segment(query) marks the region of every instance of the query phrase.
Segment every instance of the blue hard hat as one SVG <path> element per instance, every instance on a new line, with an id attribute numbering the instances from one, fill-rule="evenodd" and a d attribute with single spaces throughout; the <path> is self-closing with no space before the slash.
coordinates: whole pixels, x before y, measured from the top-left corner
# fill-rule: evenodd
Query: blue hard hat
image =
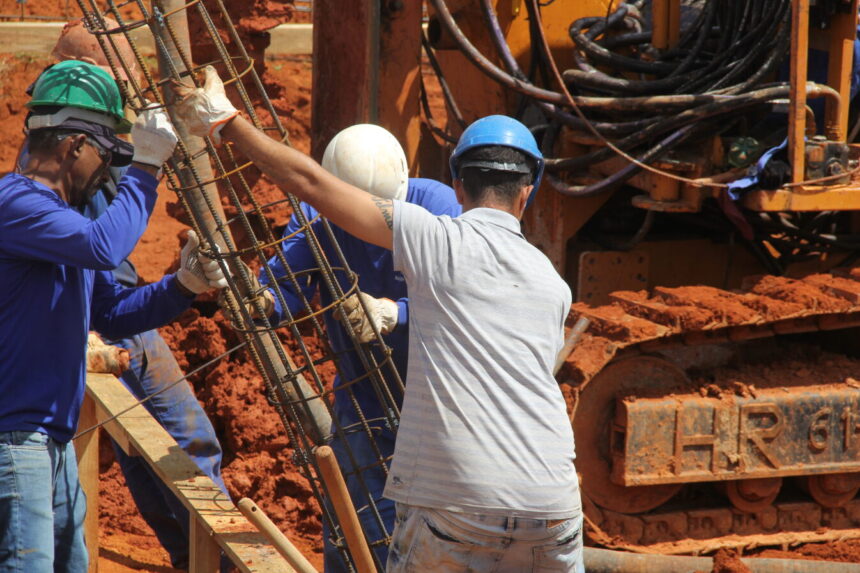
<path id="1" fill-rule="evenodd" d="M 472 148 L 487 146 L 504 146 L 513 148 L 524 153 L 534 159 L 536 166 L 533 179 L 534 190 L 529 198 L 530 204 L 540 184 L 544 168 L 544 160 L 534 137 L 528 128 L 520 122 L 512 118 L 501 115 L 492 115 L 477 120 L 467 127 L 461 136 L 449 160 L 452 177 L 457 180 L 461 155 Z M 521 172 L 527 172 L 525 166 L 516 164 L 498 164 L 483 163 L 479 166 L 502 171 Z"/>

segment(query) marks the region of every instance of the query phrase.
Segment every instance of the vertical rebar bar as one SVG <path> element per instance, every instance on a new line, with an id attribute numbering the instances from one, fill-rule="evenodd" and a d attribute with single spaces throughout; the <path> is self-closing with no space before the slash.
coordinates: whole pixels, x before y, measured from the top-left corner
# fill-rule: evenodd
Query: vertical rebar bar
<path id="1" fill-rule="evenodd" d="M 290 206 L 313 259 L 314 268 L 294 272 L 268 222 L 266 210 L 274 207 L 255 198 L 250 167 L 227 145 L 216 147 L 209 138 L 200 139 L 181 132 L 176 154 L 165 168 L 169 187 L 175 191 L 202 240 L 204 251 L 231 273 L 222 309 L 239 336 L 249 342 L 249 353 L 263 380 L 266 395 L 281 419 L 294 451 L 294 460 L 318 500 L 336 545 L 350 567 L 354 564 L 335 513 L 327 502 L 327 489 L 313 454 L 315 447 L 337 436 L 345 449 L 340 471 L 366 491 L 353 502 L 380 533 L 366 538 L 371 548 L 390 543 L 390 533 L 361 474 L 369 468 L 366 459 L 361 465 L 349 447 L 346 436 L 357 431 L 367 436 L 376 459 L 371 466 L 387 473 L 387 461 L 374 442 L 375 431 L 381 428 L 396 431 L 404 387 L 390 354 L 380 338 L 371 344 L 361 344 L 348 324 L 344 327 L 364 373 L 353 380 L 343 373 L 340 356 L 326 345 L 321 356 L 310 351 L 303 338 L 309 328 L 316 339 L 325 340 L 326 332 L 322 314 L 339 312 L 344 298 L 358 291 L 358 281 L 326 220 L 307 220 L 298 200 L 285 189 L 285 200 Z M 206 63 L 217 66 L 238 106 L 257 126 L 289 145 L 286 132 L 233 22 L 224 0 L 127 0 L 121 1 L 77 0 L 92 32 L 109 55 L 121 52 L 107 49 L 121 36 L 130 43 L 136 62 L 127 62 L 107 57 L 114 71 L 129 70 L 134 63 L 142 70 L 142 78 L 133 78 L 122 89 L 133 110 L 139 110 L 149 99 L 167 107 L 169 113 L 175 97 L 169 81 L 181 81 L 199 86 L 197 74 Z M 279 288 L 272 289 L 287 318 L 276 325 L 264 316 L 248 265 L 255 260 L 270 284 L 286 286 L 303 307 L 293 313 Z M 144 26 L 152 32 L 159 63 L 158 74 L 149 69 L 130 32 Z M 334 393 L 342 393 L 354 411 L 355 422 L 344 428 L 331 414 Z M 383 416 L 374 418 L 366 415 L 354 393 L 360 385 L 378 398 Z M 310 273 L 318 277 L 319 291 L 333 302 L 322 308 L 301 290 Z M 192 49 L 206 42 L 214 48 L 214 61 L 193 61 Z M 341 378 L 341 384 L 333 390 L 331 377 L 322 374 L 330 364 Z M 278 329 L 290 336 L 292 352 L 287 352 L 278 336 Z M 278 276 L 267 263 L 271 257 L 284 271 Z M 108 14 L 119 26 L 108 29 L 104 19 Z M 228 203 L 235 214 L 228 219 L 224 208 Z M 193 46 L 187 21 L 193 20 Z M 384 563 L 375 562 L 377 569 L 384 569 Z M 232 227 L 242 242 L 237 244 Z"/>

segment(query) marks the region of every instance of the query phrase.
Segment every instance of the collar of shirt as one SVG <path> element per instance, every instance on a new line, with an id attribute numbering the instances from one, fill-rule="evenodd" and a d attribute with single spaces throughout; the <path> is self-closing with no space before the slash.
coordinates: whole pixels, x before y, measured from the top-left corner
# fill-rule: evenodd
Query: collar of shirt
<path id="1" fill-rule="evenodd" d="M 459 218 L 463 219 L 480 221 L 489 223 L 500 227 L 521 236 L 521 230 L 520 221 L 510 213 L 498 209 L 492 208 L 479 207 L 471 209 L 463 213 Z"/>

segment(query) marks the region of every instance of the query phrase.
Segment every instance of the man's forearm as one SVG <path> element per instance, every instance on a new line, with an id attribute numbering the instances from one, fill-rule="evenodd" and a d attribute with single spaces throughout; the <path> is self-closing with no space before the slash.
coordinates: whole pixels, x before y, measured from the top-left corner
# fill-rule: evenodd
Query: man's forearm
<path id="1" fill-rule="evenodd" d="M 221 129 L 222 137 L 232 141 L 257 167 L 277 184 L 287 189 L 301 200 L 315 205 L 316 192 L 319 188 L 318 178 L 322 168 L 308 156 L 269 137 L 255 127 L 241 116 L 237 116 Z"/>
<path id="2" fill-rule="evenodd" d="M 375 197 L 342 181 L 329 173 L 308 156 L 270 138 L 239 115 L 221 129 L 221 136 L 229 140 L 284 191 L 292 193 L 302 200 L 314 206 L 317 210 L 334 223 L 360 239 L 390 249 L 392 243 L 391 220 L 391 200 L 381 206 L 374 202 Z"/>

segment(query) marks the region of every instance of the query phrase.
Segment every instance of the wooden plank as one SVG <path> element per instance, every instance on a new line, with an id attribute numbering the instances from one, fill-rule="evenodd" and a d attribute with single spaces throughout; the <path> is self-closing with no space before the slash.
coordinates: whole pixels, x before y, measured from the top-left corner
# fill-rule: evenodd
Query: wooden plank
<path id="1" fill-rule="evenodd" d="M 94 430 L 85 434 L 74 441 L 78 466 L 79 478 L 82 489 L 86 497 L 86 515 L 84 523 L 84 532 L 89 558 L 88 572 L 94 573 L 98 572 L 99 539 L 99 430 Z M 79 421 L 79 430 L 85 430 L 97 425 L 97 415 L 94 401 L 85 397 L 81 410 Z"/>
<path id="2" fill-rule="evenodd" d="M 0 53 L 38 53 L 49 54 L 60 35 L 64 22 L 0 22 Z M 267 51 L 267 56 L 295 55 L 308 55 L 312 53 L 312 24 L 283 24 L 269 30 L 271 43 Z M 155 46 L 149 28 L 142 27 L 131 31 L 132 38 L 144 56 L 154 56 Z"/>
<path id="3" fill-rule="evenodd" d="M 214 541 L 213 537 L 203 526 L 200 521 L 192 517 L 190 520 L 190 527 L 189 531 L 190 541 L 189 553 L 190 553 L 189 573 L 218 573 L 220 570 L 220 553 L 218 544 Z"/>
<path id="4" fill-rule="evenodd" d="M 238 568 L 245 573 L 295 572 L 257 529 L 245 518 L 212 480 L 204 475 L 159 423 L 145 412 L 141 405 L 121 415 L 105 427 L 112 437 L 124 441 L 144 458 L 156 474 L 173 492 L 185 506 L 200 529 L 198 536 L 211 536 Z M 134 406 L 137 401 L 113 375 L 89 373 L 87 377 L 87 394 L 93 399 L 100 420 L 114 416 Z"/>

